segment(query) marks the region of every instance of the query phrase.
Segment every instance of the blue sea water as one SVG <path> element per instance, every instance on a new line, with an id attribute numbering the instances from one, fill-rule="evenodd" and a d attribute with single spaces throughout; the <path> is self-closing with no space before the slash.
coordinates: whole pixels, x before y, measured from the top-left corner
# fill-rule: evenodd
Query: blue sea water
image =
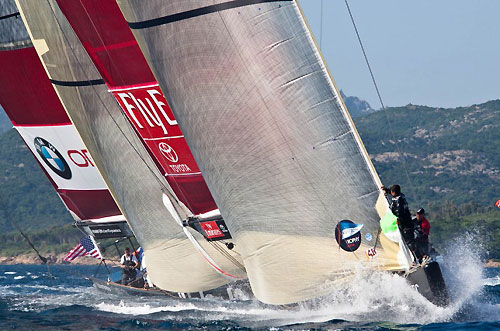
<path id="1" fill-rule="evenodd" d="M 132 297 L 118 296 L 101 292 L 93 287 L 83 276 L 95 273 L 95 266 L 50 266 L 54 279 L 50 278 L 45 265 L 22 265 L 0 266 L 0 330 L 10 329 L 51 330 L 57 329 L 78 330 L 96 329 L 105 330 L 172 329 L 232 330 L 245 329 L 288 330 L 321 329 L 414 329 L 425 330 L 500 329 L 500 268 L 484 268 L 473 256 L 450 252 L 448 256 L 444 271 L 451 295 L 451 305 L 444 308 L 435 306 L 422 297 L 400 277 L 384 273 L 363 273 L 351 284 L 339 289 L 329 297 L 292 308 L 275 307 L 260 303 L 237 289 L 238 300 L 224 301 L 217 298 L 191 299 Z"/>

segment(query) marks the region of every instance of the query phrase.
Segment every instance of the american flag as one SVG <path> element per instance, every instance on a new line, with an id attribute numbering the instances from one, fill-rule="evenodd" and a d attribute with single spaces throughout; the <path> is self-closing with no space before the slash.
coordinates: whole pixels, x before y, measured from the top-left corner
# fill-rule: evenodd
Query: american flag
<path id="1" fill-rule="evenodd" d="M 102 259 L 102 256 L 97 245 L 94 240 L 91 236 L 87 236 L 82 238 L 78 244 L 65 256 L 64 261 L 72 261 L 78 257 L 83 256 L 89 256 L 93 257 L 97 259 Z"/>

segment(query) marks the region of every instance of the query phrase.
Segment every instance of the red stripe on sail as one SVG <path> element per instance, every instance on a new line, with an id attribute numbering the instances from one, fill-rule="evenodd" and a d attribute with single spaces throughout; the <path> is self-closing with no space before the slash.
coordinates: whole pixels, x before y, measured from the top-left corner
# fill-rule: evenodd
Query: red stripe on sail
<path id="1" fill-rule="evenodd" d="M 57 0 L 58 4 L 104 79 L 110 91 L 115 97 L 127 117 L 153 158 L 158 168 L 165 174 L 170 185 L 181 201 L 195 214 L 204 213 L 218 208 L 203 178 L 171 110 L 148 65 L 136 41 L 116 3 L 112 1 L 63 1 Z M 174 136 L 180 139 L 169 139 Z"/>
<path id="2" fill-rule="evenodd" d="M 0 64 L 1 68 L 0 83 L 0 101 L 9 118 L 18 125 L 52 125 L 56 123 L 69 123 L 71 122 L 60 102 L 58 97 L 49 80 L 36 52 L 33 47 L 4 51 L 0 51 Z"/>
<path id="3" fill-rule="evenodd" d="M 61 104 L 57 95 L 33 47 L 28 47 L 15 50 L 0 51 L 0 101 L 5 111 L 15 126 L 24 127 L 44 127 L 73 125 Z M 108 190 L 61 190 L 34 155 L 36 161 L 62 199 L 68 209 L 74 213 L 80 220 L 92 219 L 120 215 L 121 213 Z"/>
<path id="4" fill-rule="evenodd" d="M 74 125 L 70 122 L 63 123 L 47 124 L 21 124 L 14 121 L 12 121 L 13 125 L 17 127 L 48 127 L 63 126 Z"/>
<path id="5" fill-rule="evenodd" d="M 86 220 L 96 219 L 111 216 L 120 215 L 121 213 L 113 198 L 108 190 L 64 190 L 58 189 L 57 191 L 68 208 L 76 213 L 81 219 Z"/>

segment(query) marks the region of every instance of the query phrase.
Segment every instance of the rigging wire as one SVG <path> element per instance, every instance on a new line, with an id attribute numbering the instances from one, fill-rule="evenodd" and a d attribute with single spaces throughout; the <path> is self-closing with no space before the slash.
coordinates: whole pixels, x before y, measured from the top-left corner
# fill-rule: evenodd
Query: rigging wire
<path id="1" fill-rule="evenodd" d="M 411 191 L 415 200 L 420 204 L 420 199 L 418 199 L 414 186 L 410 178 L 405 157 L 399 147 L 397 143 L 396 137 L 389 118 L 388 112 L 382 98 L 371 67 L 368 58 L 367 54 L 364 47 L 358 30 L 349 5 L 348 0 L 344 0 L 359 43 L 373 83 L 379 100 L 386 118 L 395 145 L 398 154 L 402 156 L 403 164 L 403 168 Z"/>
<path id="2" fill-rule="evenodd" d="M 321 51 L 322 49 L 322 43 L 323 37 L 322 39 L 323 31 L 323 0 L 321 0 L 320 17 L 320 30 L 319 47 Z"/>
<path id="3" fill-rule="evenodd" d="M 6 203 L 1 202 L 5 201 L 1 195 L 0 196 L 0 208 L 3 212 L 4 216 L 9 222 L 13 228 L 17 230 L 28 243 L 30 247 L 34 250 L 41 262 L 47 266 L 48 276 L 49 274 L 49 278 L 52 282 L 53 277 L 52 273 L 51 273 L 49 265 L 50 263 L 47 258 L 41 255 L 41 254 L 36 248 L 29 238 L 18 226 L 12 219 L 9 210 L 7 205 L 6 207 Z"/>
<path id="4" fill-rule="evenodd" d="M 229 253 L 229 251 L 220 244 L 219 243 L 214 241 L 210 241 L 209 243 L 217 250 L 219 251 L 221 255 L 222 255 L 227 259 L 241 270 L 244 272 L 246 272 L 246 270 L 244 266 L 233 256 Z"/>

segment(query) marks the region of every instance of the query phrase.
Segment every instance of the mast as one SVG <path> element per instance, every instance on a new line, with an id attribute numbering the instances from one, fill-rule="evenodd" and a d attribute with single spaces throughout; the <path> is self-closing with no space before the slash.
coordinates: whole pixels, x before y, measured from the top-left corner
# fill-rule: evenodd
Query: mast
<path id="1" fill-rule="evenodd" d="M 380 229 L 379 220 L 389 211 L 379 189 L 380 183 L 317 47 L 295 1 L 219 1 L 215 4 L 201 5 L 199 1 L 148 1 L 118 0 L 119 5 L 168 100 L 174 114 L 236 243 L 240 248 L 253 292 L 260 301 L 275 304 L 287 304 L 328 294 L 335 283 L 349 279 L 360 265 L 371 269 L 402 270 L 408 267 L 408 259 L 399 245 L 399 233 L 390 239 Z M 340 233 L 353 234 L 344 239 Z"/>
<path id="2" fill-rule="evenodd" d="M 154 283 L 162 289 L 178 292 L 198 292 L 218 287 L 230 281 L 214 270 L 186 237 L 184 230 L 165 207 L 162 200 L 163 193 L 174 196 L 165 178 L 158 168 L 113 96 L 109 92 L 104 81 L 54 0 L 41 3 L 24 0 L 16 1 L 34 45 L 66 111 L 92 154 L 98 167 L 104 169 L 103 176 L 130 224 L 138 240 L 143 246 L 148 262 L 148 273 Z M 232 274 L 244 277 L 244 272 L 223 256 L 197 233 L 192 234 L 217 262 Z M 177 212 L 182 213 L 182 208 L 178 207 Z"/>

